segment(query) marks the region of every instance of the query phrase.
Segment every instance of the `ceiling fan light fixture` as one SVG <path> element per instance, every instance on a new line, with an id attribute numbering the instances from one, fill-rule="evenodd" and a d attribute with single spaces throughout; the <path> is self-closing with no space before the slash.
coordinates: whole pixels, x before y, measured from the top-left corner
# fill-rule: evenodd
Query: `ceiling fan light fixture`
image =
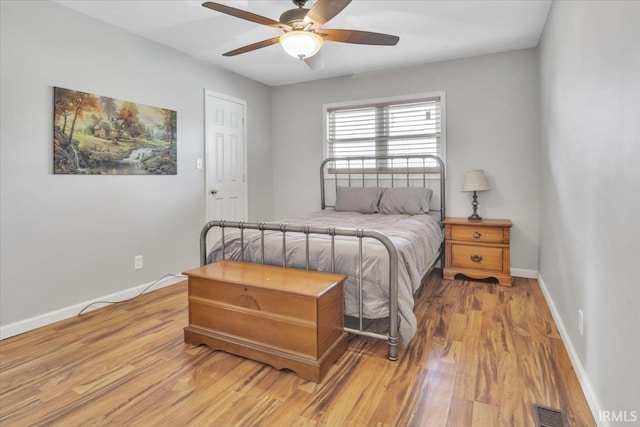
<path id="1" fill-rule="evenodd" d="M 314 32 L 299 30 L 292 30 L 294 31 L 287 32 L 280 37 L 279 41 L 286 53 L 295 58 L 303 59 L 311 57 L 317 53 L 322 46 L 324 41 L 323 38 Z"/>

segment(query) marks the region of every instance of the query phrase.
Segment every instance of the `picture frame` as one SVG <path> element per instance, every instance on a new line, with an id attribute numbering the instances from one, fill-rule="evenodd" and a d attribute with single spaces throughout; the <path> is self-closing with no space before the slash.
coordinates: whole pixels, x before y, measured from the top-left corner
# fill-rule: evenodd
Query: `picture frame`
<path id="1" fill-rule="evenodd" d="M 177 115 L 176 111 L 54 86 L 53 107 L 53 174 L 146 175 L 177 175 Z"/>

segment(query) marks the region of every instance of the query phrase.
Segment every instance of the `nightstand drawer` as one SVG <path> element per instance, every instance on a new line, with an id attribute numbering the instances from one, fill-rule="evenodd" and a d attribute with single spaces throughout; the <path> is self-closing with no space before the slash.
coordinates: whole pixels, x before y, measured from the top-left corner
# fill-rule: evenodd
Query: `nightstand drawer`
<path id="1" fill-rule="evenodd" d="M 504 238 L 502 227 L 481 226 L 475 226 L 451 225 L 451 240 L 460 241 L 471 241 L 487 243 L 502 243 Z"/>
<path id="2" fill-rule="evenodd" d="M 503 248 L 451 244 L 451 263 L 452 267 L 463 268 L 470 268 L 480 270 L 503 271 Z"/>

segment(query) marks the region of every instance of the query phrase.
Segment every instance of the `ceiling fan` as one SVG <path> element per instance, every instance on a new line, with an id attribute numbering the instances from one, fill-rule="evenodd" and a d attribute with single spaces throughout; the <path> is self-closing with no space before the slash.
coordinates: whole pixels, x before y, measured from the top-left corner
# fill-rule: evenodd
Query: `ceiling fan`
<path id="1" fill-rule="evenodd" d="M 287 54 L 303 60 L 313 69 L 321 68 L 323 64 L 317 55 L 313 60 L 325 41 L 371 45 L 383 45 L 392 46 L 398 43 L 400 37 L 391 35 L 364 31 L 337 29 L 324 29 L 319 27 L 338 15 L 352 0 L 319 0 L 309 9 L 303 7 L 308 0 L 292 0 L 297 7 L 283 12 L 278 21 L 246 11 L 215 2 L 205 2 L 201 6 L 229 15 L 285 31 L 282 35 L 255 43 L 224 53 L 223 56 L 233 56 L 280 43 Z"/>

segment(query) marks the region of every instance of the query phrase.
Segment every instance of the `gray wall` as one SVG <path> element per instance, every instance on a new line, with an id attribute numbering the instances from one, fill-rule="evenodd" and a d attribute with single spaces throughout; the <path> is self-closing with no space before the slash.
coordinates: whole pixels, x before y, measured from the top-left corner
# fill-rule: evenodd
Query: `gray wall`
<path id="1" fill-rule="evenodd" d="M 187 56 L 50 2 L 9 2 L 1 1 L 1 139 L 1 324 L 5 325 L 155 280 L 166 273 L 178 273 L 198 265 L 198 233 L 205 220 L 204 189 L 204 171 L 195 169 L 196 158 L 203 157 L 203 92 L 204 88 L 248 100 L 248 145 L 249 219 L 270 218 L 272 211 L 270 148 L 271 121 L 270 108 L 271 89 L 265 85 L 191 59 Z M 52 103 L 53 85 L 176 110 L 178 114 L 178 174 L 174 176 L 77 176 L 52 174 Z M 144 270 L 133 271 L 133 256 L 144 255 Z"/>
<path id="2" fill-rule="evenodd" d="M 577 370 L 587 394 L 591 393 L 592 409 L 615 411 L 640 411 L 639 367 L 640 343 L 638 328 L 640 324 L 638 264 L 640 260 L 640 228 L 637 216 L 640 211 L 640 33 L 640 2 L 586 1 L 582 2 L 554 2 L 539 46 L 540 60 L 542 141 L 541 147 L 540 220 L 540 275 L 550 295 L 580 364 Z M 578 332 L 578 308 L 584 311 L 584 336 Z"/>
<path id="3" fill-rule="evenodd" d="M 274 217 L 279 218 L 319 209 L 319 187 L 318 166 L 323 157 L 322 104 L 435 91 L 446 91 L 447 135 L 447 193 L 448 215 L 467 217 L 471 212 L 471 194 L 461 192 L 465 170 L 479 168 L 485 170 L 492 191 L 479 193 L 479 215 L 489 218 L 510 218 L 513 222 L 511 267 L 538 271 L 538 204 L 539 112 L 537 58 L 536 48 L 519 51 L 441 62 L 377 73 L 371 73 L 273 88 L 272 102 L 273 178 L 274 191 Z"/>

